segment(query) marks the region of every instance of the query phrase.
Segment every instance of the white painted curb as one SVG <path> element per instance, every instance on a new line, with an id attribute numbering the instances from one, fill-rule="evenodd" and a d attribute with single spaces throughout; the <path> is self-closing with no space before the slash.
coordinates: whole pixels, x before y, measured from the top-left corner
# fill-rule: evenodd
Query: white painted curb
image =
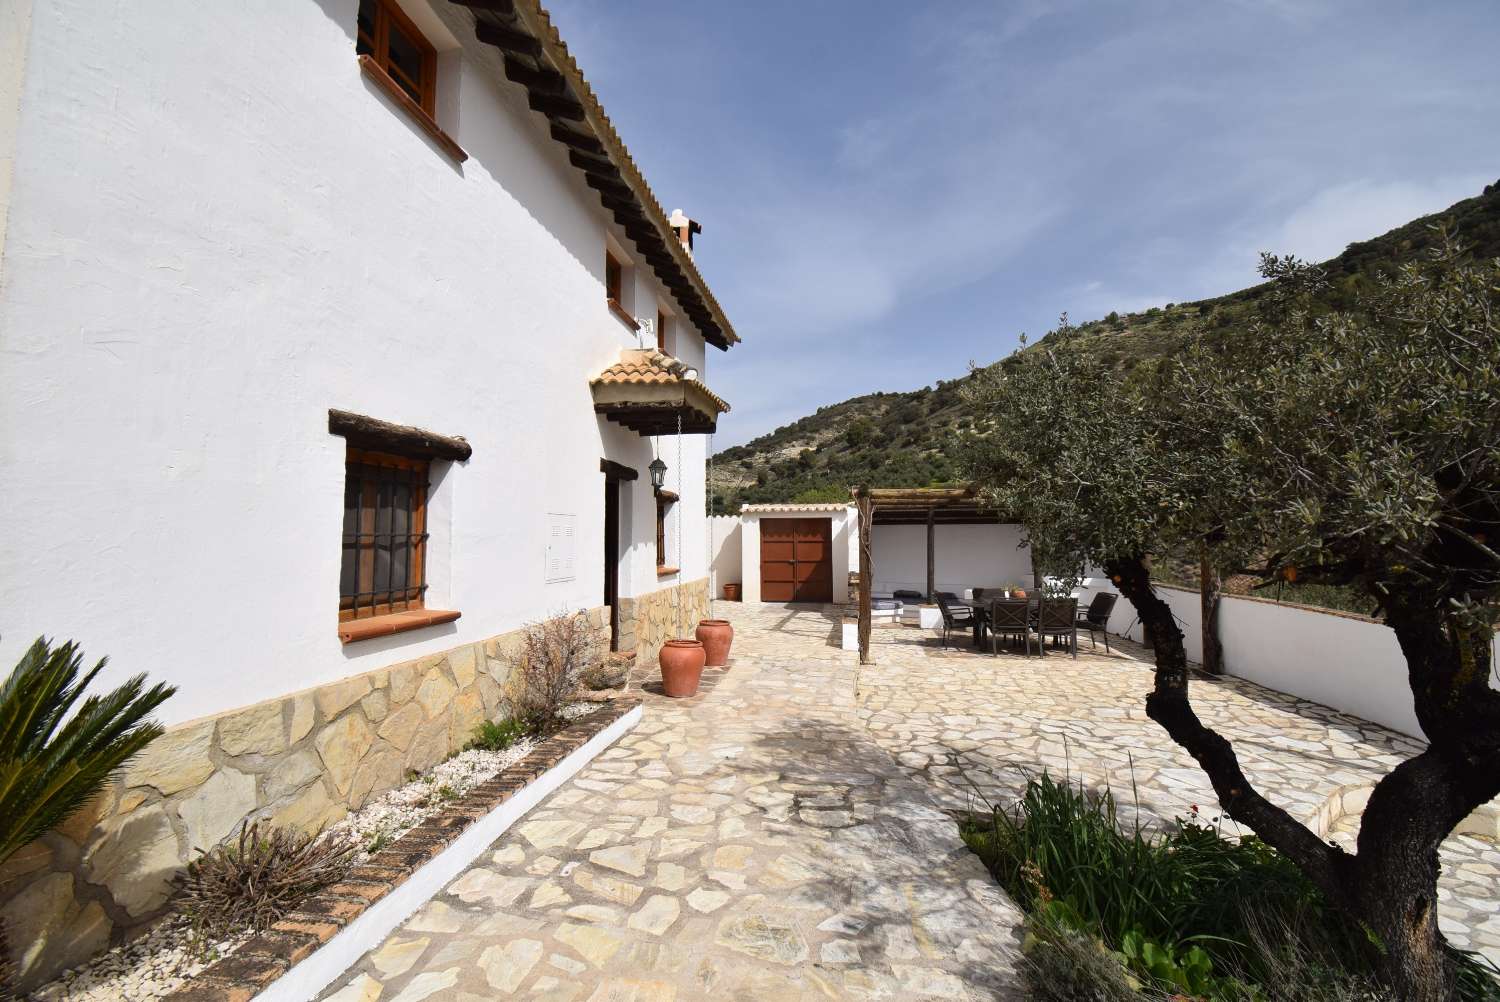
<path id="1" fill-rule="evenodd" d="M 410 875 L 405 882 L 364 911 L 359 917 L 254 998 L 253 1002 L 309 1002 L 439 891 L 523 815 L 641 721 L 644 708 L 636 706 L 516 794 L 467 829 L 440 853 Z"/>

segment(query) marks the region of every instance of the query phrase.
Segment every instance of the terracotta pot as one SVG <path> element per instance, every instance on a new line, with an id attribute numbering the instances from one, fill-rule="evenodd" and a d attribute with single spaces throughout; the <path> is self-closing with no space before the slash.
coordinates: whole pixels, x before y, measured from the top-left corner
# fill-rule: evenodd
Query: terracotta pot
<path id="1" fill-rule="evenodd" d="M 1026 591 L 1022 589 L 1013 589 L 1010 596 L 1015 599 L 1023 599 L 1028 597 Z"/>
<path id="2" fill-rule="evenodd" d="M 736 583 L 724 584 L 724 600 L 736 602 L 740 600 L 740 584 Z"/>
<path id="3" fill-rule="evenodd" d="M 705 659 L 704 645 L 696 640 L 669 640 L 660 648 L 659 659 L 662 675 L 663 693 L 667 696 L 677 698 L 690 697 L 697 694 Z"/>
<path id="4" fill-rule="evenodd" d="M 703 645 L 705 652 L 705 665 L 711 667 L 723 667 L 727 664 L 734 633 L 732 626 L 729 621 L 720 619 L 703 619 L 697 626 L 696 637 Z"/>

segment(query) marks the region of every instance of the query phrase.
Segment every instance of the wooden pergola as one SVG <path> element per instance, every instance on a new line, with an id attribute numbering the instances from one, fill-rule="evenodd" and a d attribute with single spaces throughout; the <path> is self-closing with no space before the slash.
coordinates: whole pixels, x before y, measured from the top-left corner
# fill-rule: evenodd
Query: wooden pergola
<path id="1" fill-rule="evenodd" d="M 1001 513 L 990 507 L 982 500 L 974 487 L 874 489 L 861 485 L 852 491 L 858 512 L 859 536 L 858 640 L 861 664 L 870 664 L 869 647 L 871 624 L 871 594 L 873 583 L 873 564 L 871 546 L 871 529 L 874 524 L 926 525 L 926 600 L 934 601 L 936 586 L 935 536 L 937 526 L 959 524 L 991 524 L 1006 521 Z"/>

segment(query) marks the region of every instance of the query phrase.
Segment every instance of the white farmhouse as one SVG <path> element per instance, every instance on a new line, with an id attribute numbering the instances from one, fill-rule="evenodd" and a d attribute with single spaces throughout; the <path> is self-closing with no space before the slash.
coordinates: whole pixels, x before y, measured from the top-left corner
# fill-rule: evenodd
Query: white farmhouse
<path id="1" fill-rule="evenodd" d="M 180 689 L 163 709 L 170 730 L 97 805 L 0 871 L 0 910 L 29 984 L 92 952 L 160 910 L 179 865 L 256 815 L 315 828 L 459 748 L 481 715 L 502 713 L 502 637 L 529 621 L 584 608 L 618 648 L 650 659 L 665 638 L 688 634 L 706 610 L 705 444 L 727 404 L 707 387 L 708 358 L 739 340 L 692 260 L 693 220 L 663 211 L 542 8 L 533 0 L 291 0 L 274 4 L 135 0 L 3 0 L 0 9 L 0 505 L 0 673 L 36 635 L 77 639 L 89 656 L 111 656 L 101 686 L 143 671 Z M 653 459 L 667 466 L 659 490 L 650 482 Z"/>

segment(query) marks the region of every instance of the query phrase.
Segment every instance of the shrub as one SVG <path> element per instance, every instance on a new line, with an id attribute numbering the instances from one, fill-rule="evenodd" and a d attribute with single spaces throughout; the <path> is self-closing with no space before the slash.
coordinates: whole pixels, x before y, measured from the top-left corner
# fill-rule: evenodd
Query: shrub
<path id="1" fill-rule="evenodd" d="M 586 669 L 582 674 L 582 685 L 592 691 L 620 688 L 625 685 L 629 675 L 629 664 L 625 662 L 604 658 L 596 664 Z"/>
<path id="2" fill-rule="evenodd" d="M 323 836 L 307 835 L 289 827 L 243 823 L 238 838 L 217 846 L 190 863 L 180 880 L 181 892 L 179 907 L 200 937 L 219 938 L 243 931 L 264 931 L 307 896 L 345 877 L 359 844 L 347 831 Z"/>
<path id="3" fill-rule="evenodd" d="M 1096 940 L 1149 987 L 1218 1002 L 1260 1002 L 1290 998 L 1328 1002 L 1385 1002 L 1376 975 L 1379 956 L 1369 936 L 1339 913 L 1294 863 L 1253 836 L 1232 839 L 1194 817 L 1155 832 L 1138 821 L 1122 824 L 1113 795 L 1058 781 L 1045 774 L 1031 780 L 1018 803 L 967 819 L 962 836 L 1030 918 L 1028 928 L 1041 945 L 1037 963 L 1045 965 L 1045 976 L 1063 982 L 1063 971 L 1094 977 L 1092 995 L 1080 992 L 1078 998 L 1113 999 L 1118 986 L 1103 967 L 1080 954 Z M 1472 1002 L 1495 1000 L 1495 986 L 1474 957 L 1458 954 L 1460 998 Z"/>
<path id="4" fill-rule="evenodd" d="M 582 610 L 571 614 L 563 614 L 525 627 L 521 644 L 511 650 L 507 657 L 517 689 L 513 696 L 515 716 L 535 722 L 538 732 L 548 732 L 556 726 L 563 706 L 581 684 L 585 674 L 599 665 L 603 655 L 599 638 Z"/>
<path id="5" fill-rule="evenodd" d="M 108 662 L 103 658 L 79 680 L 83 654 L 72 641 L 53 648 L 45 637 L 35 641 L 0 688 L 0 862 L 67 818 L 98 792 L 112 773 L 164 731 L 147 716 L 176 691 L 174 687 L 158 684 L 147 691 L 144 675 L 137 675 L 104 696 L 90 696 L 74 711 L 75 704 Z"/>
<path id="6" fill-rule="evenodd" d="M 510 747 L 518 741 L 534 732 L 535 728 L 528 722 L 514 717 L 498 721 L 482 720 L 474 729 L 472 739 L 466 744 L 466 748 L 488 751 L 501 751 Z"/>
<path id="7" fill-rule="evenodd" d="M 46 638 L 36 639 L 0 687 L 0 864 L 21 848 L 60 824 L 98 793 L 112 773 L 162 733 L 162 727 L 147 717 L 176 690 L 161 683 L 146 690 L 144 675 L 136 675 L 104 696 L 91 695 L 78 706 L 79 700 L 108 662 L 105 657 L 79 679 L 84 655 L 72 641 L 54 648 Z M 14 976 L 4 926 L 0 921 L 0 998 L 6 998 Z"/>
<path id="8" fill-rule="evenodd" d="M 1118 956 L 1101 941 L 1076 932 L 1059 923 L 1042 918 L 1035 918 L 1027 922 L 1020 972 L 1030 991 L 1030 997 L 1041 1002 L 1142 1002 L 1149 997 L 1140 991 L 1140 982 L 1129 975 Z"/>

